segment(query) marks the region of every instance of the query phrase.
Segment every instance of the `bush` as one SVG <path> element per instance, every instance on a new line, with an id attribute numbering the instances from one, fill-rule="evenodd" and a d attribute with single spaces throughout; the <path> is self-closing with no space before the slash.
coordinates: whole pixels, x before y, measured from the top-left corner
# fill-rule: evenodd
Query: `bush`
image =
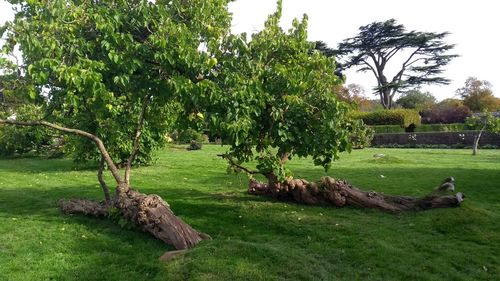
<path id="1" fill-rule="evenodd" d="M 398 125 L 404 128 L 410 127 L 411 125 L 416 126 L 420 126 L 420 116 L 417 111 L 408 109 L 395 109 L 393 110 L 383 110 L 371 112 L 367 112 L 355 111 L 349 114 L 354 118 L 363 120 L 364 123 L 368 125 Z"/>
<path id="2" fill-rule="evenodd" d="M 437 106 L 429 110 L 424 110 L 421 112 L 422 118 L 422 124 L 431 124 L 442 123 L 446 124 L 455 123 L 464 123 L 467 117 L 471 116 L 471 112 L 468 107 L 461 105 L 454 106 L 450 105 L 444 105 L 440 106 Z"/>
<path id="3" fill-rule="evenodd" d="M 451 124 L 423 124 L 415 128 L 414 132 L 458 132 L 462 131 L 473 130 L 473 128 L 466 125 L 462 123 L 455 123 Z M 376 134 L 393 133 L 402 133 L 406 130 L 400 126 L 396 125 L 376 125 L 371 127 Z"/>
<path id="4" fill-rule="evenodd" d="M 201 133 L 193 129 L 190 128 L 185 130 L 180 131 L 176 131 L 171 134 L 171 137 L 174 142 L 181 144 L 187 144 L 192 142 L 190 141 L 196 141 L 202 143 L 208 143 L 208 136 Z"/>
<path id="5" fill-rule="evenodd" d="M 419 127 L 414 131 L 416 132 L 457 132 L 474 129 L 462 123 L 455 123 L 451 124 L 424 124 Z"/>
<path id="6" fill-rule="evenodd" d="M 405 132 L 405 129 L 398 125 L 373 125 L 375 126 L 371 126 L 371 127 L 376 134 L 391 133 L 401 133 Z"/>
<path id="7" fill-rule="evenodd" d="M 190 150 L 201 150 L 202 146 L 202 143 L 194 140 L 193 139 L 190 143 L 190 145 L 185 149 Z"/>
<path id="8" fill-rule="evenodd" d="M 353 148 L 358 149 L 360 149 L 371 146 L 371 143 L 373 139 L 375 133 L 373 129 L 370 127 L 363 124 L 358 128 L 356 128 L 354 132 L 351 136 L 351 141 L 353 145 Z"/>

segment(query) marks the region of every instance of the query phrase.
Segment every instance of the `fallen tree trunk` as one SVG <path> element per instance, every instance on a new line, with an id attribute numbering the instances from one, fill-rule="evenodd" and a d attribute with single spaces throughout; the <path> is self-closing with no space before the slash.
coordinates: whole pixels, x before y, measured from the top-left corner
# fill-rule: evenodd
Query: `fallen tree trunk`
<path id="1" fill-rule="evenodd" d="M 113 199 L 113 206 L 108 205 L 104 202 L 80 199 L 64 200 L 59 201 L 61 208 L 65 213 L 91 215 L 99 217 L 106 217 L 114 206 L 122 216 L 144 231 L 145 231 L 168 244 L 173 245 L 177 250 L 190 249 L 203 240 L 211 239 L 209 235 L 198 232 L 175 215 L 171 210 L 169 205 L 159 195 L 147 195 L 134 190 L 124 183 L 117 187 L 116 195 Z"/>
<path id="2" fill-rule="evenodd" d="M 174 215 L 169 206 L 159 195 L 147 195 L 131 189 L 128 182 L 130 173 L 131 164 L 139 148 L 138 141 L 143 122 L 143 112 L 146 106 L 143 106 L 142 111 L 134 139 L 133 150 L 128 160 L 124 178 L 122 178 L 117 167 L 114 163 L 100 138 L 92 134 L 82 130 L 63 127 L 43 120 L 35 121 L 0 120 L 0 124 L 23 126 L 45 126 L 63 132 L 85 137 L 93 141 L 101 153 L 102 158 L 98 174 L 98 178 L 103 190 L 106 201 L 102 202 L 82 199 L 60 200 L 60 206 L 65 213 L 91 215 L 101 217 L 108 216 L 111 207 L 117 208 L 122 216 L 143 230 L 150 233 L 155 237 L 167 243 L 172 245 L 178 250 L 188 249 L 193 247 L 202 240 L 211 239 L 207 234 L 199 233 L 190 226 Z M 103 168 L 105 162 L 118 185 L 114 197 L 110 198 L 109 192 L 105 183 L 102 177 Z"/>
<path id="3" fill-rule="evenodd" d="M 252 180 L 249 182 L 248 194 L 270 196 L 279 200 L 295 201 L 295 202 L 314 205 L 332 205 L 338 207 L 349 205 L 364 208 L 373 208 L 388 212 L 417 211 L 435 208 L 443 208 L 459 206 L 465 196 L 460 192 L 453 195 L 443 195 L 436 192 L 420 198 L 405 196 L 395 196 L 387 195 L 375 192 L 365 192 L 355 187 L 343 180 L 334 179 L 330 177 L 325 177 L 319 182 L 309 182 L 299 179 L 290 180 L 276 184 L 268 184 Z"/>

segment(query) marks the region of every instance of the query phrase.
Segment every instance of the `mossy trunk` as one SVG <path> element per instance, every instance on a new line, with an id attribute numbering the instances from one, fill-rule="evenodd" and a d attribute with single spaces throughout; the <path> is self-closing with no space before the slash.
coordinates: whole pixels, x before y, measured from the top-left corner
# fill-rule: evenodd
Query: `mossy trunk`
<path id="1" fill-rule="evenodd" d="M 279 200 L 292 201 L 313 205 L 330 205 L 338 207 L 342 207 L 348 205 L 363 208 L 373 208 L 388 212 L 417 211 L 435 208 L 457 207 L 463 201 L 464 195 L 460 192 L 453 195 L 443 195 L 435 193 L 419 198 L 406 196 L 395 196 L 387 195 L 375 192 L 365 192 L 355 187 L 343 180 L 337 180 L 330 177 L 325 177 L 319 182 L 308 182 L 304 180 L 294 179 L 279 183 L 274 182 L 264 183 L 253 180 L 249 183 L 248 193 L 255 195 L 259 195 L 270 196 Z"/>
<path id="2" fill-rule="evenodd" d="M 117 208 L 122 216 L 137 226 L 144 231 L 148 232 L 152 235 L 168 244 L 173 245 L 177 250 L 190 249 L 203 240 L 210 239 L 208 235 L 198 232 L 175 215 L 171 210 L 169 205 L 159 195 L 147 195 L 131 189 L 127 184 L 123 183 L 117 187 L 112 206 L 107 205 L 105 202 L 100 202 L 88 200 L 61 200 L 60 204 L 62 209 L 65 213 L 80 214 L 99 216 L 107 216 L 111 207 Z"/>

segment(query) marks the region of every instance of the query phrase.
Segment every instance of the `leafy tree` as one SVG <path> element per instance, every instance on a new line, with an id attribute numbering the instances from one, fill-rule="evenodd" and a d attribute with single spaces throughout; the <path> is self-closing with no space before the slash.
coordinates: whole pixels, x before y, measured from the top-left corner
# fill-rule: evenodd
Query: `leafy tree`
<path id="1" fill-rule="evenodd" d="M 404 108 L 411 109 L 421 110 L 430 108 L 436 104 L 436 98 L 429 92 L 422 92 L 418 90 L 410 90 L 410 91 L 403 93 L 400 98 L 395 102 Z"/>
<path id="2" fill-rule="evenodd" d="M 269 195 L 275 198 L 310 204 L 332 204 L 336 206 L 353 205 L 390 211 L 413 210 L 435 207 L 457 206 L 462 200 L 461 194 L 445 198 L 432 196 L 421 199 L 385 196 L 370 192 L 363 192 L 344 181 L 325 177 L 319 182 L 310 182 L 300 179 L 294 179 L 291 172 L 286 167 L 287 160 L 293 157 L 311 157 L 315 164 L 328 169 L 341 152 L 350 150 L 354 142 L 361 147 L 371 134 L 361 123 L 349 118 L 347 114 L 351 108 L 347 103 L 340 101 L 334 89 L 343 82 L 334 72 L 336 66 L 333 58 L 329 58 L 314 49 L 314 45 L 307 41 L 307 17 L 293 21 L 293 26 L 287 33 L 280 28 L 278 22 L 281 16 L 281 1 L 278 1 L 278 10 L 266 20 L 264 30 L 255 34 L 250 42 L 246 42 L 246 35 L 230 36 L 223 46 L 214 74 L 220 88 L 207 96 L 200 108 L 205 108 L 211 132 L 221 135 L 230 146 L 228 153 L 220 155 L 229 161 L 231 170 L 245 172 L 250 175 L 249 193 L 259 195 Z M 257 169 L 249 169 L 246 164 L 254 159 Z M 256 179 L 261 174 L 267 179 L 263 183 Z"/>
<path id="3" fill-rule="evenodd" d="M 346 103 L 340 102 L 332 90 L 343 81 L 334 74 L 335 63 L 333 58 L 329 58 L 314 50 L 314 43 L 307 42 L 307 17 L 293 21 L 293 27 L 286 33 L 278 25 L 281 14 L 281 1 L 279 1 L 277 11 L 266 20 L 264 30 L 253 35 L 251 41 L 247 43 L 245 35 L 231 35 L 224 44 L 217 68 L 217 82 L 221 89 L 211 94 L 201 108 L 205 108 L 211 132 L 219 135 L 232 146 L 225 157 L 236 163 L 240 163 L 257 160 L 257 170 L 253 172 L 265 175 L 271 183 L 279 183 L 292 175 L 284 166 L 286 160 L 292 157 L 312 157 L 315 164 L 328 168 L 333 160 L 337 159 L 339 152 L 351 149 L 349 139 L 354 123 L 345 116 L 350 108 Z"/>
<path id="4" fill-rule="evenodd" d="M 500 99 L 494 96 L 491 89 L 492 85 L 487 81 L 478 79 L 474 77 L 469 77 L 466 81 L 464 87 L 457 90 L 457 94 L 463 98 L 463 103 L 470 108 L 473 112 L 478 112 L 486 110 L 491 111 L 500 110 Z"/>
<path id="5" fill-rule="evenodd" d="M 376 94 L 380 96 L 380 101 L 384 108 L 389 109 L 393 107 L 393 98 L 399 92 L 424 84 L 448 84 L 449 80 L 441 76 L 442 68 L 452 60 L 456 55 L 446 54 L 455 46 L 447 44 L 442 40 L 449 34 L 445 32 L 441 33 L 407 31 L 403 25 L 398 24 L 392 19 L 384 22 L 375 22 L 359 28 L 360 32 L 356 37 L 346 39 L 338 45 L 337 56 L 342 59 L 340 66 L 344 69 L 354 67 L 361 67 L 357 70 L 362 72 L 371 71 L 377 80 L 377 85 L 374 89 Z M 390 61 L 403 61 L 395 75 L 390 80 L 387 76 L 386 70 Z"/>
<path id="6" fill-rule="evenodd" d="M 447 107 L 453 107 L 464 106 L 463 100 L 454 98 L 448 98 L 439 102 L 436 106 Z"/>
<path id="7" fill-rule="evenodd" d="M 16 95 L 32 101 L 40 99 L 44 110 L 44 120 L 23 121 L 14 119 L 0 120 L 0 123 L 24 126 L 43 126 L 80 137 L 86 140 L 75 140 L 77 150 L 81 153 L 89 153 L 84 158 L 100 157 L 100 166 L 98 175 L 106 201 L 102 203 L 86 200 L 71 200 L 63 202 L 62 207 L 67 212 L 80 212 L 88 214 L 105 215 L 113 208 L 117 208 L 120 214 L 156 237 L 181 249 L 192 247 L 204 237 L 172 214 L 168 205 L 158 196 L 139 193 L 131 188 L 129 180 L 133 161 L 142 155 L 148 156 L 166 134 L 172 111 L 206 92 L 212 81 L 199 78 L 209 74 L 215 64 L 211 54 L 217 48 L 229 29 L 230 19 L 226 0 L 202 1 L 191 0 L 153 1 L 134 0 L 130 1 L 87 1 L 49 0 L 23 2 L 12 0 L 11 3 L 21 5 L 14 21 L 5 26 L 7 41 L 2 51 L 9 53 L 18 45 L 23 54 L 23 63 L 19 68 L 17 80 L 28 86 L 29 91 L 23 91 L 13 83 L 8 83 Z M 110 193 L 102 177 L 105 163 L 118 185 L 114 194 Z M 196 108 L 182 107 L 182 116 L 186 116 L 184 123 L 194 122 L 204 116 L 199 115 Z M 118 163 L 125 167 L 123 177 L 118 169 Z"/>
<path id="8" fill-rule="evenodd" d="M 467 118 L 466 122 L 469 127 L 475 128 L 479 130 L 477 135 L 475 136 L 473 146 L 473 155 L 477 155 L 478 148 L 480 139 L 484 130 L 496 133 L 500 132 L 500 118 L 493 116 L 489 111 L 483 111 L 482 115 L 475 115 Z"/>

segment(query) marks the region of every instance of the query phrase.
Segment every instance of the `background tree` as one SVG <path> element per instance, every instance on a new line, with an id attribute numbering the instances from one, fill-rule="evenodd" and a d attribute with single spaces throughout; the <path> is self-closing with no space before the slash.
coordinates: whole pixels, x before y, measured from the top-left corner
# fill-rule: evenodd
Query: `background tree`
<path id="1" fill-rule="evenodd" d="M 9 55 L 6 47 L 7 54 L 0 52 L 0 119 L 7 118 L 15 116 L 18 120 L 33 120 L 42 118 L 44 114 L 43 107 L 44 98 L 40 97 L 34 99 L 34 87 L 25 78 L 21 76 L 21 72 L 15 63 L 17 58 Z M 2 126 L 0 129 L 0 156 L 17 156 L 32 152 L 49 156 L 61 155 L 61 150 L 59 146 L 59 142 L 55 143 L 55 134 L 44 128 L 26 128 L 6 127 Z M 31 93 L 27 95 L 17 95 L 18 92 Z M 60 140 L 59 135 L 56 139 Z"/>
<path id="2" fill-rule="evenodd" d="M 447 32 L 439 33 L 407 31 L 403 25 L 398 24 L 392 19 L 384 22 L 375 22 L 359 28 L 360 32 L 356 37 L 346 39 L 338 45 L 337 56 L 342 59 L 341 64 L 342 69 L 354 67 L 361 67 L 357 70 L 362 72 L 371 71 L 378 82 L 374 92 L 379 95 L 381 104 L 387 109 L 392 108 L 394 96 L 399 92 L 424 84 L 448 84 L 449 80 L 441 76 L 442 68 L 457 56 L 446 53 L 455 46 L 447 44 L 442 40 L 449 34 Z M 401 63 L 396 73 L 390 80 L 387 76 L 387 68 L 390 61 L 397 63 Z"/>
<path id="3" fill-rule="evenodd" d="M 334 49 L 329 47 L 327 43 L 323 41 L 317 41 L 313 43 L 315 44 L 315 45 L 314 49 L 319 51 L 324 55 L 328 57 L 335 57 L 335 51 Z"/>
<path id="4" fill-rule="evenodd" d="M 411 90 L 404 93 L 400 96 L 396 102 L 399 105 L 404 108 L 411 109 L 415 109 L 419 111 L 430 108 L 436 104 L 436 98 L 429 92 L 422 92 L 418 90 Z"/>
<path id="5" fill-rule="evenodd" d="M 469 117 L 466 121 L 467 125 L 470 127 L 476 128 L 478 131 L 477 135 L 474 137 L 473 150 L 472 155 L 477 155 L 478 148 L 479 146 L 479 142 L 483 132 L 486 130 L 491 132 L 496 133 L 500 132 L 500 118 L 494 116 L 489 112 L 485 110 L 482 114 Z"/>
<path id="6" fill-rule="evenodd" d="M 89 1 L 46 0 L 21 3 L 14 21 L 6 25 L 7 42 L 3 51 L 12 53 L 17 44 L 23 54 L 23 64 L 18 66 L 24 82 L 28 85 L 29 91 L 15 90 L 16 95 L 31 101 L 40 100 L 44 111 L 43 120 L 20 121 L 16 119 L 0 120 L 1 124 L 12 124 L 20 126 L 43 126 L 69 134 L 85 138 L 85 142 L 78 140 L 79 145 L 92 153 L 98 150 L 100 161 L 98 176 L 106 201 L 76 200 L 63 201 L 62 207 L 65 212 L 91 214 L 104 216 L 114 208 L 124 217 L 156 237 L 181 249 L 192 247 L 206 237 L 193 229 L 173 214 L 168 204 L 158 196 L 139 193 L 130 187 L 131 164 L 143 153 L 148 156 L 158 139 L 163 137 L 168 127 L 165 123 L 170 119 L 170 107 L 187 103 L 183 102 L 203 93 L 211 82 L 199 77 L 209 74 L 214 64 L 210 51 L 218 48 L 222 37 L 229 31 L 230 19 L 225 0 L 205 2 L 199 1 L 121 1 Z M 106 165 L 117 183 L 116 191 L 111 194 L 101 175 Z M 181 112 L 188 122 L 199 117 L 196 108 L 182 108 Z M 118 169 L 118 164 L 124 165 L 124 175 Z"/>
<path id="7" fill-rule="evenodd" d="M 465 86 L 457 90 L 457 94 L 462 97 L 464 105 L 468 106 L 472 111 L 476 112 L 480 112 L 485 110 L 492 111 L 500 110 L 500 99 L 494 96 L 491 87 L 493 86 L 489 82 L 484 80 L 480 80 L 474 77 L 469 77 L 465 82 Z"/>

